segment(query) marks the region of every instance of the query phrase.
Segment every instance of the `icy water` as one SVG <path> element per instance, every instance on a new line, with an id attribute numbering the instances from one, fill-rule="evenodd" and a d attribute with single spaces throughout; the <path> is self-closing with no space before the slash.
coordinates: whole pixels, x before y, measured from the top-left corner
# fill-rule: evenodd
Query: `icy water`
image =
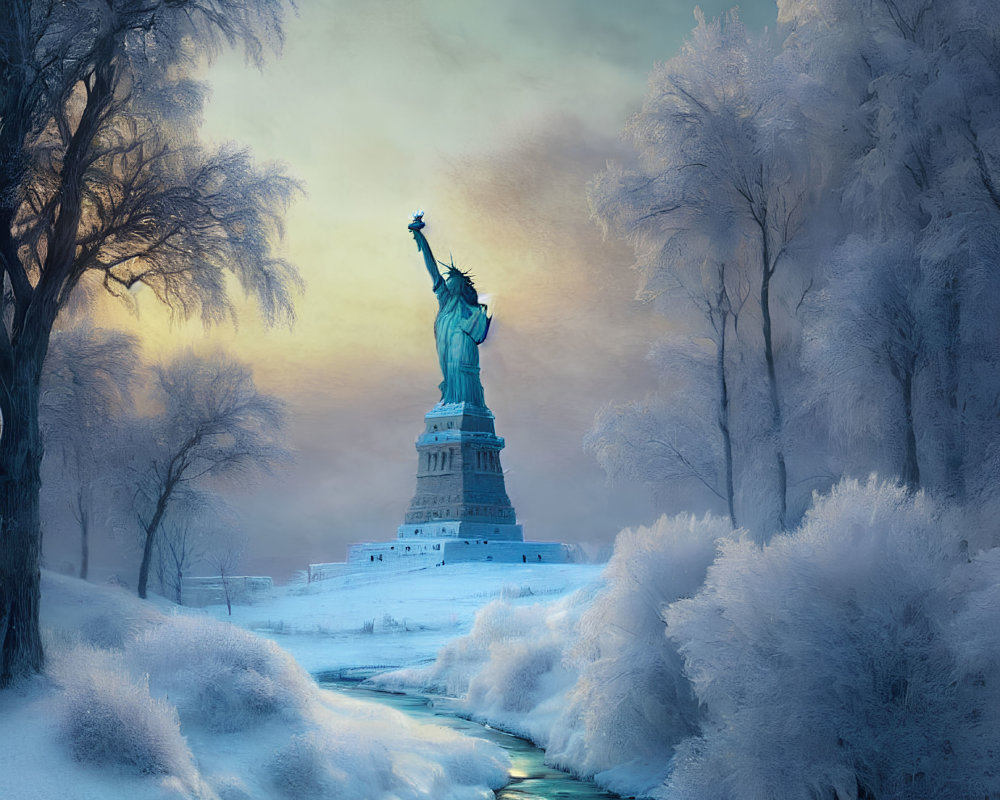
<path id="1" fill-rule="evenodd" d="M 578 780 L 566 773 L 544 765 L 544 752 L 526 740 L 456 716 L 448 710 L 448 699 L 383 692 L 362 687 L 357 682 L 319 679 L 322 687 L 382 703 L 403 712 L 417 720 L 446 726 L 464 733 L 492 741 L 507 751 L 511 759 L 510 784 L 496 792 L 497 800 L 612 800 L 619 796 L 604 791 L 591 782 Z"/>

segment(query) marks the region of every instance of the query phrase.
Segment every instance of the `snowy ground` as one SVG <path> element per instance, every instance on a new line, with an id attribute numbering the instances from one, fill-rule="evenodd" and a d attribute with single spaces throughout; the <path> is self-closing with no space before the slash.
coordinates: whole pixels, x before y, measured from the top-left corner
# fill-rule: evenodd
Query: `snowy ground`
<path id="1" fill-rule="evenodd" d="M 508 759 L 497 746 L 432 725 L 419 724 L 393 710 L 319 689 L 308 673 L 360 674 L 431 663 L 444 643 L 471 630 L 476 611 L 498 598 L 517 606 L 558 597 L 599 579 L 600 566 L 562 565 L 458 565 L 411 572 L 345 575 L 315 584 L 284 586 L 254 606 L 200 610 L 179 608 L 159 598 L 141 602 L 127 591 L 43 572 L 42 620 L 48 660 L 44 674 L 0 694 L 1 798 L 89 800 L 256 800 L 329 796 L 344 800 L 482 800 L 506 781 Z"/>
<path id="2" fill-rule="evenodd" d="M 206 608 L 208 613 L 270 638 L 290 653 L 309 673 L 338 672 L 351 676 L 431 663 L 447 641 L 470 632 L 477 611 L 498 598 L 519 606 L 560 597 L 600 580 L 603 565 L 458 564 L 396 572 L 385 570 L 348 574 L 307 585 L 294 585 L 276 589 L 271 596 L 251 606 L 234 606 L 231 618 L 224 605 Z"/>

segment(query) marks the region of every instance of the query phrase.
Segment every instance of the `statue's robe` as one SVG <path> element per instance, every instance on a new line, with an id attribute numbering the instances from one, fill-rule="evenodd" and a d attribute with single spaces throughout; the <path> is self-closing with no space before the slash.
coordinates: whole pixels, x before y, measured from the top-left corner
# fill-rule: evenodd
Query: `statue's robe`
<path id="1" fill-rule="evenodd" d="M 489 319 L 485 305 L 470 302 L 462 296 L 461 288 L 453 292 L 445 280 L 439 277 L 434 283 L 434 291 L 440 305 L 434 328 L 438 355 L 444 381 L 440 384 L 442 403 L 465 403 L 485 407 L 483 389 L 480 379 L 478 347 L 485 339 L 489 328 Z"/>

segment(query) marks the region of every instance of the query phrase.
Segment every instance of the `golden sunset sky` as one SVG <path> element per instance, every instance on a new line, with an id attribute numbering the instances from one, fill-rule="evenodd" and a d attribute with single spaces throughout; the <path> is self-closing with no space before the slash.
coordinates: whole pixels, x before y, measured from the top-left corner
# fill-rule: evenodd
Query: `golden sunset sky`
<path id="1" fill-rule="evenodd" d="M 529 539 L 610 543 L 620 528 L 651 521 L 654 511 L 641 488 L 612 486 L 581 443 L 597 411 L 608 402 L 639 399 L 657 384 L 644 355 L 668 322 L 634 299 L 637 283 L 629 248 L 604 239 L 589 214 L 585 187 L 608 160 L 628 157 L 618 134 L 642 101 L 650 68 L 674 55 L 696 21 L 688 0 L 423 0 L 300 0 L 297 16 L 289 18 L 283 52 L 258 73 L 234 53 L 223 55 L 205 75 L 213 87 L 202 130 L 206 142 L 235 141 L 250 147 L 259 161 L 280 161 L 306 190 L 290 209 L 280 252 L 298 266 L 306 283 L 293 329 L 265 329 L 249 311 L 236 330 L 167 325 L 164 314 L 141 298 L 139 323 L 150 359 L 165 358 L 180 347 L 223 348 L 253 365 L 259 386 L 289 402 L 288 438 L 297 460 L 236 496 L 251 542 L 242 570 L 284 579 L 310 562 L 342 560 L 348 542 L 393 539 L 415 488 L 416 455 L 413 445 L 425 414 L 437 400 L 438 371 L 432 327 L 437 305 L 420 257 L 405 227 L 414 209 L 426 210 L 427 236 L 438 257 L 470 270 L 495 319 L 480 356 L 486 399 L 508 444 L 502 456 L 509 494 Z M 750 30 L 761 31 L 776 19 L 774 0 L 751 0 L 740 8 Z M 729 2 L 702 3 L 708 18 L 729 10 Z"/>

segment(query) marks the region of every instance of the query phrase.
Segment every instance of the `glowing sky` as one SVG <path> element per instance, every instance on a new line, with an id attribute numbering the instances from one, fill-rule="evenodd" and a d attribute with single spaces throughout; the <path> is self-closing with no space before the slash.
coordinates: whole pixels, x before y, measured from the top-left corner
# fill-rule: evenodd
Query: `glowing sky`
<path id="1" fill-rule="evenodd" d="M 281 252 L 298 265 L 307 284 L 294 330 L 265 330 L 250 316 L 237 331 L 188 329 L 161 335 L 149 345 L 153 357 L 184 343 L 229 349 L 253 364 L 259 385 L 290 402 L 290 444 L 298 451 L 295 465 L 238 497 L 252 542 L 242 569 L 283 579 L 311 561 L 341 560 L 348 541 L 392 539 L 415 488 L 415 438 L 437 396 L 438 373 L 432 328 L 436 305 L 422 261 L 405 228 L 413 209 L 426 210 L 427 236 L 437 256 L 471 269 L 496 318 L 481 355 L 485 393 L 507 447 L 503 454 L 508 490 L 528 539 L 609 542 L 621 527 L 649 521 L 653 512 L 641 489 L 611 486 L 580 442 L 599 408 L 610 401 L 639 398 L 656 384 L 643 356 L 665 321 L 632 300 L 636 284 L 627 247 L 604 240 L 589 216 L 585 185 L 609 160 L 624 155 L 618 132 L 641 102 L 652 63 L 672 57 L 695 20 L 688 0 L 517 0 L 475 1 L 300 0 L 298 17 L 289 20 L 284 53 L 257 74 L 236 55 L 224 56 L 208 73 L 213 89 L 203 128 L 207 140 L 244 142 L 261 161 L 279 160 L 305 185 L 306 193 L 290 210 Z M 752 30 L 774 23 L 774 0 L 752 0 L 740 12 Z M 702 3 L 709 18 L 728 9 L 728 2 Z"/>

